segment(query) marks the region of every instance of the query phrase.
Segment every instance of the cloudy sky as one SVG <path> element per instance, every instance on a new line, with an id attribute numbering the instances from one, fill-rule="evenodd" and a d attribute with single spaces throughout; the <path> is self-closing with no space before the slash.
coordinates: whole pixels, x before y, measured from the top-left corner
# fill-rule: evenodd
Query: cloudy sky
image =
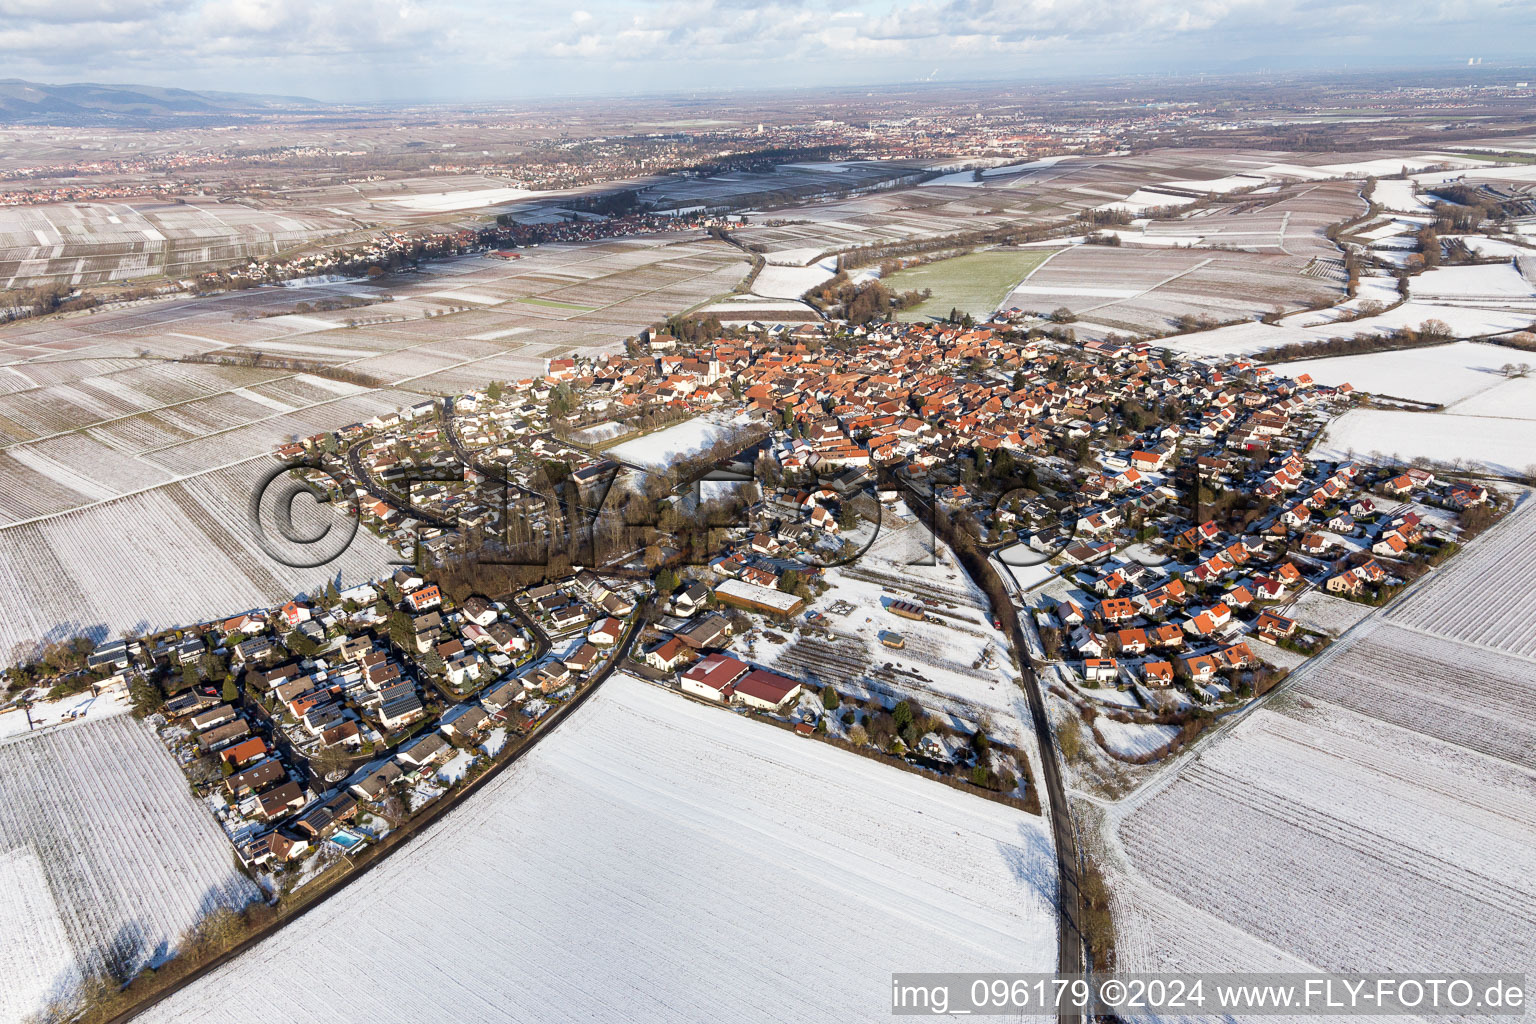
<path id="1" fill-rule="evenodd" d="M 98 81 L 306 95 L 325 100 L 512 99 L 565 94 L 609 94 L 938 80 L 1019 79 L 1128 72 L 1255 70 L 1261 68 L 1465 65 L 1468 57 L 1531 59 L 1529 43 L 1536 38 L 1536 3 L 1531 0 L 1031 0 L 886 0 L 870 3 L 781 0 L 501 0 L 0 0 L 0 75 L 51 82 Z"/>

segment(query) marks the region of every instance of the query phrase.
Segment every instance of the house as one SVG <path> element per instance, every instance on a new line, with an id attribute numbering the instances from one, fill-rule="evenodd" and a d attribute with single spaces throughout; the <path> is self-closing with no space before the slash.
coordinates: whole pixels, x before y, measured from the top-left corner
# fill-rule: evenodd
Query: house
<path id="1" fill-rule="evenodd" d="M 1258 664 L 1258 660 L 1253 654 L 1248 644 L 1244 641 L 1238 641 L 1219 650 L 1216 655 L 1230 667 L 1240 669 L 1254 666 Z"/>
<path id="2" fill-rule="evenodd" d="M 274 758 L 232 775 L 224 780 L 226 791 L 232 796 L 238 799 L 268 789 L 279 782 L 287 779 L 287 772 L 281 762 Z"/>
<path id="3" fill-rule="evenodd" d="M 589 610 L 581 604 L 573 604 L 550 611 L 550 619 L 555 629 L 564 630 L 572 628 L 590 620 L 591 616 Z"/>
<path id="4" fill-rule="evenodd" d="M 1182 656 L 1179 660 L 1180 665 L 1191 678 L 1198 682 L 1206 682 L 1215 676 L 1219 668 L 1218 664 L 1214 656 L 1208 654 Z"/>
<path id="5" fill-rule="evenodd" d="M 1383 487 L 1388 493 L 1401 497 L 1412 493 L 1415 487 L 1415 483 L 1412 477 L 1407 474 L 1403 474 L 1388 481 Z"/>
<path id="6" fill-rule="evenodd" d="M 645 654 L 645 660 L 648 665 L 661 671 L 669 672 L 674 670 L 691 655 L 690 647 L 677 636 L 671 636 L 664 642 Z"/>
<path id="7" fill-rule="evenodd" d="M 1184 642 L 1183 632 L 1178 626 L 1171 623 L 1167 623 L 1154 627 L 1150 637 L 1156 647 L 1163 648 L 1181 648 Z"/>
<path id="8" fill-rule="evenodd" d="M 1118 678 L 1119 670 L 1118 660 L 1112 658 L 1089 658 L 1084 660 L 1083 674 L 1086 682 L 1097 685 L 1102 684 L 1114 684 Z"/>
<path id="9" fill-rule="evenodd" d="M 481 695 L 480 700 L 481 706 L 493 715 L 499 714 L 516 702 L 524 692 L 521 682 L 515 679 L 509 679 L 495 685 L 490 688 Z"/>
<path id="10" fill-rule="evenodd" d="M 1489 491 L 1484 487 L 1470 483 L 1454 482 L 1447 488 L 1447 499 L 1455 507 L 1463 509 L 1486 503 L 1489 498 Z"/>
<path id="11" fill-rule="evenodd" d="M 250 726 L 243 718 L 218 726 L 198 736 L 198 743 L 206 750 L 211 751 L 218 750 L 246 737 L 250 734 Z"/>
<path id="12" fill-rule="evenodd" d="M 704 583 L 697 581 L 690 581 L 687 586 L 675 595 L 673 599 L 673 609 L 679 616 L 688 617 L 694 614 L 707 603 L 710 593 L 709 589 Z"/>
<path id="13" fill-rule="evenodd" d="M 597 661 L 600 653 L 597 647 L 590 643 L 583 643 L 573 652 L 565 656 L 562 660 L 565 667 L 574 673 L 580 674 L 588 672 Z"/>
<path id="14" fill-rule="evenodd" d="M 187 720 L 194 730 L 201 732 L 234 720 L 237 716 L 235 708 L 228 704 L 220 704 L 212 708 L 194 714 Z"/>
<path id="15" fill-rule="evenodd" d="M 430 585 L 414 591 L 407 595 L 406 600 L 416 614 L 441 606 L 442 600 L 441 592 L 438 586 Z"/>
<path id="16" fill-rule="evenodd" d="M 1150 660 L 1143 663 L 1142 667 L 1144 680 L 1148 686 L 1160 688 L 1170 686 L 1174 680 L 1174 673 L 1173 666 L 1170 662 L 1162 660 Z"/>
<path id="17" fill-rule="evenodd" d="M 290 781 L 271 790 L 257 795 L 258 811 L 261 817 L 269 820 L 303 806 L 307 801 L 307 797 L 303 789 L 295 782 Z"/>
<path id="18" fill-rule="evenodd" d="M 385 762 L 362 779 L 350 786 L 350 792 L 360 800 L 367 801 L 376 801 L 386 795 L 389 787 L 404 775 L 400 767 L 393 759 Z"/>
<path id="19" fill-rule="evenodd" d="M 1325 588 L 1329 593 L 1357 596 L 1362 592 L 1364 584 L 1360 578 L 1352 572 L 1343 572 L 1329 578 L 1325 584 Z"/>
<path id="20" fill-rule="evenodd" d="M 451 747 L 439 733 L 432 732 L 416 741 L 408 748 L 397 752 L 396 759 L 409 768 L 418 769 L 433 763 L 447 754 Z"/>
<path id="21" fill-rule="evenodd" d="M 266 756 L 268 752 L 268 747 L 264 739 L 260 737 L 254 737 L 227 747 L 219 752 L 220 760 L 234 768 L 238 769 L 257 761 Z"/>
<path id="22" fill-rule="evenodd" d="M 358 724 L 355 720 L 348 720 L 321 731 L 321 742 L 328 747 L 332 747 L 340 745 L 353 748 L 360 747 L 362 742 L 361 731 Z"/>
<path id="23" fill-rule="evenodd" d="M 799 696 L 802 691 L 802 683 L 759 668 L 734 683 L 734 698 L 747 706 L 765 710 L 775 710 Z"/>
<path id="24" fill-rule="evenodd" d="M 462 741 L 467 741 L 478 735 L 484 727 L 489 717 L 487 713 L 480 707 L 470 707 L 459 715 L 450 723 L 442 727 L 452 736 Z"/>
<path id="25" fill-rule="evenodd" d="M 509 622 L 496 622 L 484 630 L 486 642 L 495 649 L 508 655 L 527 650 L 529 646 L 528 640 L 518 628 Z"/>
<path id="26" fill-rule="evenodd" d="M 1372 553 L 1386 557 L 1400 557 L 1408 551 L 1409 545 L 1401 533 L 1395 530 L 1384 534 L 1373 544 L 1371 549 Z"/>
<path id="27" fill-rule="evenodd" d="M 1107 651 L 1107 640 L 1102 636 L 1097 634 L 1085 627 L 1077 627 L 1072 630 L 1069 638 L 1071 645 L 1080 655 L 1097 658 Z"/>
<path id="28" fill-rule="evenodd" d="M 723 615 L 714 613 L 707 616 L 689 628 L 678 633 L 677 637 L 690 647 L 697 650 L 723 645 L 730 636 L 732 631 L 729 620 Z"/>
<path id="29" fill-rule="evenodd" d="M 1230 619 L 1231 611 L 1224 603 L 1218 603 L 1210 608 L 1200 612 L 1189 619 L 1184 624 L 1184 628 L 1188 633 L 1199 636 L 1208 636 L 1214 633 L 1226 624 Z"/>
<path id="30" fill-rule="evenodd" d="M 1108 624 L 1127 622 L 1136 617 L 1137 611 L 1135 604 L 1128 598 L 1106 598 L 1099 603 L 1098 614 L 1103 621 Z"/>
<path id="31" fill-rule="evenodd" d="M 726 654 L 715 654 L 707 657 L 684 673 L 680 681 L 683 692 L 722 702 L 728 701 L 734 692 L 734 684 L 751 671 L 746 664 Z"/>
<path id="32" fill-rule="evenodd" d="M 282 622 L 290 629 L 296 628 L 303 623 L 310 621 L 313 616 L 311 609 L 296 602 L 288 602 L 279 611 L 279 616 Z"/>
<path id="33" fill-rule="evenodd" d="M 590 643 L 601 646 L 610 646 L 616 643 L 622 634 L 623 626 L 622 621 L 609 617 L 601 620 L 588 631 L 588 639 Z"/>
<path id="34" fill-rule="evenodd" d="M 498 612 L 495 606 L 483 597 L 477 596 L 470 596 L 464 603 L 461 610 L 466 620 L 480 627 L 488 627 L 498 619 Z"/>
<path id="35" fill-rule="evenodd" d="M 1304 535 L 1300 543 L 1300 547 L 1303 552 L 1310 555 L 1320 555 L 1326 552 L 1331 545 L 1331 541 L 1321 533 L 1312 533 Z"/>
<path id="36" fill-rule="evenodd" d="M 335 794 L 307 810 L 292 823 L 292 829 L 310 839 L 320 839 L 330 835 L 339 828 L 342 823 L 351 820 L 355 815 L 357 808 L 357 799 L 349 793 L 341 792 Z"/>
<path id="37" fill-rule="evenodd" d="M 1117 632 L 1117 638 L 1119 649 L 1122 653 L 1136 655 L 1144 653 L 1149 647 L 1149 639 L 1145 629 L 1123 629 Z"/>
<path id="38" fill-rule="evenodd" d="M 417 720 L 425 715 L 425 708 L 416 694 L 411 692 L 383 703 L 380 707 L 378 713 L 381 724 L 387 729 L 397 729 Z"/>
<path id="39" fill-rule="evenodd" d="M 1254 624 L 1254 630 L 1260 637 L 1275 640 L 1284 639 L 1293 635 L 1297 627 L 1295 620 L 1274 613 L 1270 611 L 1264 611 Z"/>

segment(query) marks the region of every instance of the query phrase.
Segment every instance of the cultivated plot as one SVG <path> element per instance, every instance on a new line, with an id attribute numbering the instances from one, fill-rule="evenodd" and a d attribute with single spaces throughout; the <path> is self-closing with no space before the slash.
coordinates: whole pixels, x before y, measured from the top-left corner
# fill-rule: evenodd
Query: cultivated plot
<path id="1" fill-rule="evenodd" d="M 18 736 L 0 743 L 0 899 L 5 927 L 0 929 L 0 1022 L 18 1022 L 56 1002 L 68 1003 L 82 977 L 113 967 L 130 974 L 170 956 L 182 935 L 216 907 L 238 908 L 260 896 L 256 886 L 235 867 L 227 841 L 204 806 L 189 794 L 185 777 L 148 724 L 126 715 L 33 736 Z"/>

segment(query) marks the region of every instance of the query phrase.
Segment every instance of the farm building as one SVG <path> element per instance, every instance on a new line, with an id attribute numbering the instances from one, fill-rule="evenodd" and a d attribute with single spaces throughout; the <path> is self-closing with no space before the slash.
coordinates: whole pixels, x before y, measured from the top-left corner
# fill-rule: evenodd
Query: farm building
<path id="1" fill-rule="evenodd" d="M 745 705 L 763 710 L 775 710 L 799 696 L 802 691 L 802 683 L 768 671 L 759 669 L 752 671 L 735 683 L 735 698 Z"/>
<path id="2" fill-rule="evenodd" d="M 776 590 L 772 590 L 737 580 L 728 580 L 716 588 L 715 595 L 722 603 L 743 609 L 777 615 L 791 616 L 803 609 L 805 602 L 799 597 Z"/>
<path id="3" fill-rule="evenodd" d="M 716 654 L 705 658 L 682 675 L 681 686 L 684 692 L 722 702 L 730 699 L 734 691 L 734 684 L 750 671 L 748 665 L 725 654 Z"/>
<path id="4" fill-rule="evenodd" d="M 900 600 L 894 600 L 887 605 L 887 609 L 897 615 L 917 621 L 925 621 L 927 617 L 926 609 L 922 605 Z"/>

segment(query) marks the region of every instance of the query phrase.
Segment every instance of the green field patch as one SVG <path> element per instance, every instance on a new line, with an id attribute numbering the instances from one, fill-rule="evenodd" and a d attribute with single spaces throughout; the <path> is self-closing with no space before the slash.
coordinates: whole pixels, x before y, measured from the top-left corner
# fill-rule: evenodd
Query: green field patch
<path id="1" fill-rule="evenodd" d="M 932 293 L 931 298 L 898 314 L 900 320 L 913 321 L 947 317 L 952 308 L 980 319 L 992 313 L 1024 278 L 1059 249 L 1030 248 L 1026 249 L 996 249 L 962 255 L 899 271 L 883 282 L 894 292 L 929 289 Z"/>

